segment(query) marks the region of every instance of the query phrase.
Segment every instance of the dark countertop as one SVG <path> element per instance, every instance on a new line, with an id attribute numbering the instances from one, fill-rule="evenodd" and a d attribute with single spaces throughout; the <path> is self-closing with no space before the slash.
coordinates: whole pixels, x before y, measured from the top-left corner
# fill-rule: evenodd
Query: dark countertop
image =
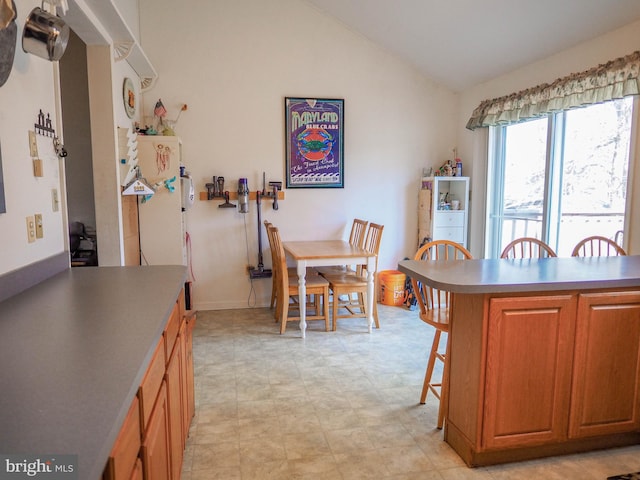
<path id="1" fill-rule="evenodd" d="M 640 285 L 640 256 L 621 256 L 617 257 L 564 257 L 537 259 L 487 259 L 432 261 L 403 260 L 398 263 L 398 270 L 412 277 L 438 288 L 458 293 L 478 294 L 482 293 L 535 292 L 564 290 L 635 287 Z"/>
<path id="2" fill-rule="evenodd" d="M 110 452 L 177 298 L 186 278 L 186 268 L 179 266 L 148 266 L 144 267 L 86 267 L 66 270 L 19 294 L 0 303 L 0 449 L 3 454 L 78 454 L 78 479 L 92 480 L 100 478 Z"/>

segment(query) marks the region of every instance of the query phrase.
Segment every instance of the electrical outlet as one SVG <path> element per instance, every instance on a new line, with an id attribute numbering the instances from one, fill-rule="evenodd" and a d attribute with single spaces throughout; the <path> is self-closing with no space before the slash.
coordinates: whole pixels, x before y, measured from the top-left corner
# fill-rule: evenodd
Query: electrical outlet
<path id="1" fill-rule="evenodd" d="M 28 216 L 27 218 L 26 216 L 27 238 L 29 243 L 33 243 L 36 239 L 35 220 L 33 216 Z"/>
<path id="2" fill-rule="evenodd" d="M 35 234 L 37 239 L 43 238 L 43 221 L 42 214 L 36 214 L 34 215 L 35 225 Z"/>

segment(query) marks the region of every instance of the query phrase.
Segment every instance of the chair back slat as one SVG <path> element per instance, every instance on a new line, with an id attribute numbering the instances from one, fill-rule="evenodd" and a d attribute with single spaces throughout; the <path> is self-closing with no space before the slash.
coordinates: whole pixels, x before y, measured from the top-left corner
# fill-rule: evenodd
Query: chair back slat
<path id="1" fill-rule="evenodd" d="M 367 252 L 374 253 L 376 256 L 375 263 L 377 272 L 378 256 L 384 227 L 385 226 L 371 222 L 369 225 L 363 247 Z M 366 269 L 366 265 L 358 265 L 356 269 L 356 275 L 365 275 Z"/>
<path id="2" fill-rule="evenodd" d="M 627 255 L 625 250 L 613 240 L 605 237 L 596 235 L 588 237 L 580 241 L 574 248 L 572 252 L 572 256 L 580 256 L 584 257 L 595 256 L 622 256 Z"/>
<path id="3" fill-rule="evenodd" d="M 542 258 L 557 256 L 551 247 L 539 239 L 531 237 L 521 237 L 510 242 L 503 250 L 499 258 L 508 259 Z"/>
<path id="4" fill-rule="evenodd" d="M 278 283 L 281 288 L 281 292 L 288 292 L 288 285 L 289 281 L 288 276 L 288 272 L 286 262 L 286 257 L 279 232 L 278 228 L 272 225 L 267 228 L 270 245 L 272 246 L 272 262 L 273 268 L 276 273 Z"/>
<path id="5" fill-rule="evenodd" d="M 364 244 L 367 229 L 368 221 L 363 220 L 355 218 L 353 222 L 350 234 L 349 243 L 355 246 L 362 247 Z"/>

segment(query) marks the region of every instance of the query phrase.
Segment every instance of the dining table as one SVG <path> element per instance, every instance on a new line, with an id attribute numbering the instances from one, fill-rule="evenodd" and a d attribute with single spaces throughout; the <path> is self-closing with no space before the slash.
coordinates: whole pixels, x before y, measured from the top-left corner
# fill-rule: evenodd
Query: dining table
<path id="1" fill-rule="evenodd" d="M 374 281 L 376 270 L 376 254 L 365 249 L 351 244 L 347 241 L 339 240 L 315 240 L 311 241 L 284 241 L 283 245 L 285 252 L 291 259 L 295 261 L 298 278 L 299 298 L 303 300 L 306 296 L 306 281 L 307 267 L 346 265 L 366 265 L 367 279 L 367 294 L 366 303 L 368 331 L 372 333 L 373 317 L 373 310 L 375 298 L 374 293 Z M 300 300 L 299 304 L 300 312 L 300 328 L 303 339 L 306 334 L 306 302 Z"/>

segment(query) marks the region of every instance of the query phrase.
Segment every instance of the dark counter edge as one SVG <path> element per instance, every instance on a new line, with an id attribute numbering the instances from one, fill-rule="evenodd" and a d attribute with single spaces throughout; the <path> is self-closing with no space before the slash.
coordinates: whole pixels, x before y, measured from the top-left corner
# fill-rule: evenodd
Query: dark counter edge
<path id="1" fill-rule="evenodd" d="M 121 430 L 132 403 L 137 394 L 145 374 L 150 364 L 152 357 L 173 309 L 173 303 L 169 304 L 160 328 L 156 333 L 156 339 L 149 347 L 135 379 L 129 390 L 127 397 L 124 399 L 111 431 L 105 441 L 99 457 L 97 458 L 92 467 L 89 478 L 102 479 L 106 465 L 118 435 Z M 177 300 L 181 291 L 184 286 L 188 276 L 187 270 L 185 266 L 181 282 L 178 284 L 174 293 L 173 300 Z M 110 268 L 119 268 L 117 267 L 107 267 Z"/>
<path id="2" fill-rule="evenodd" d="M 70 257 L 69 252 L 62 252 L 57 254 L 1 275 L 0 276 L 0 302 L 1 302 L 26 290 L 66 269 L 70 268 Z"/>

